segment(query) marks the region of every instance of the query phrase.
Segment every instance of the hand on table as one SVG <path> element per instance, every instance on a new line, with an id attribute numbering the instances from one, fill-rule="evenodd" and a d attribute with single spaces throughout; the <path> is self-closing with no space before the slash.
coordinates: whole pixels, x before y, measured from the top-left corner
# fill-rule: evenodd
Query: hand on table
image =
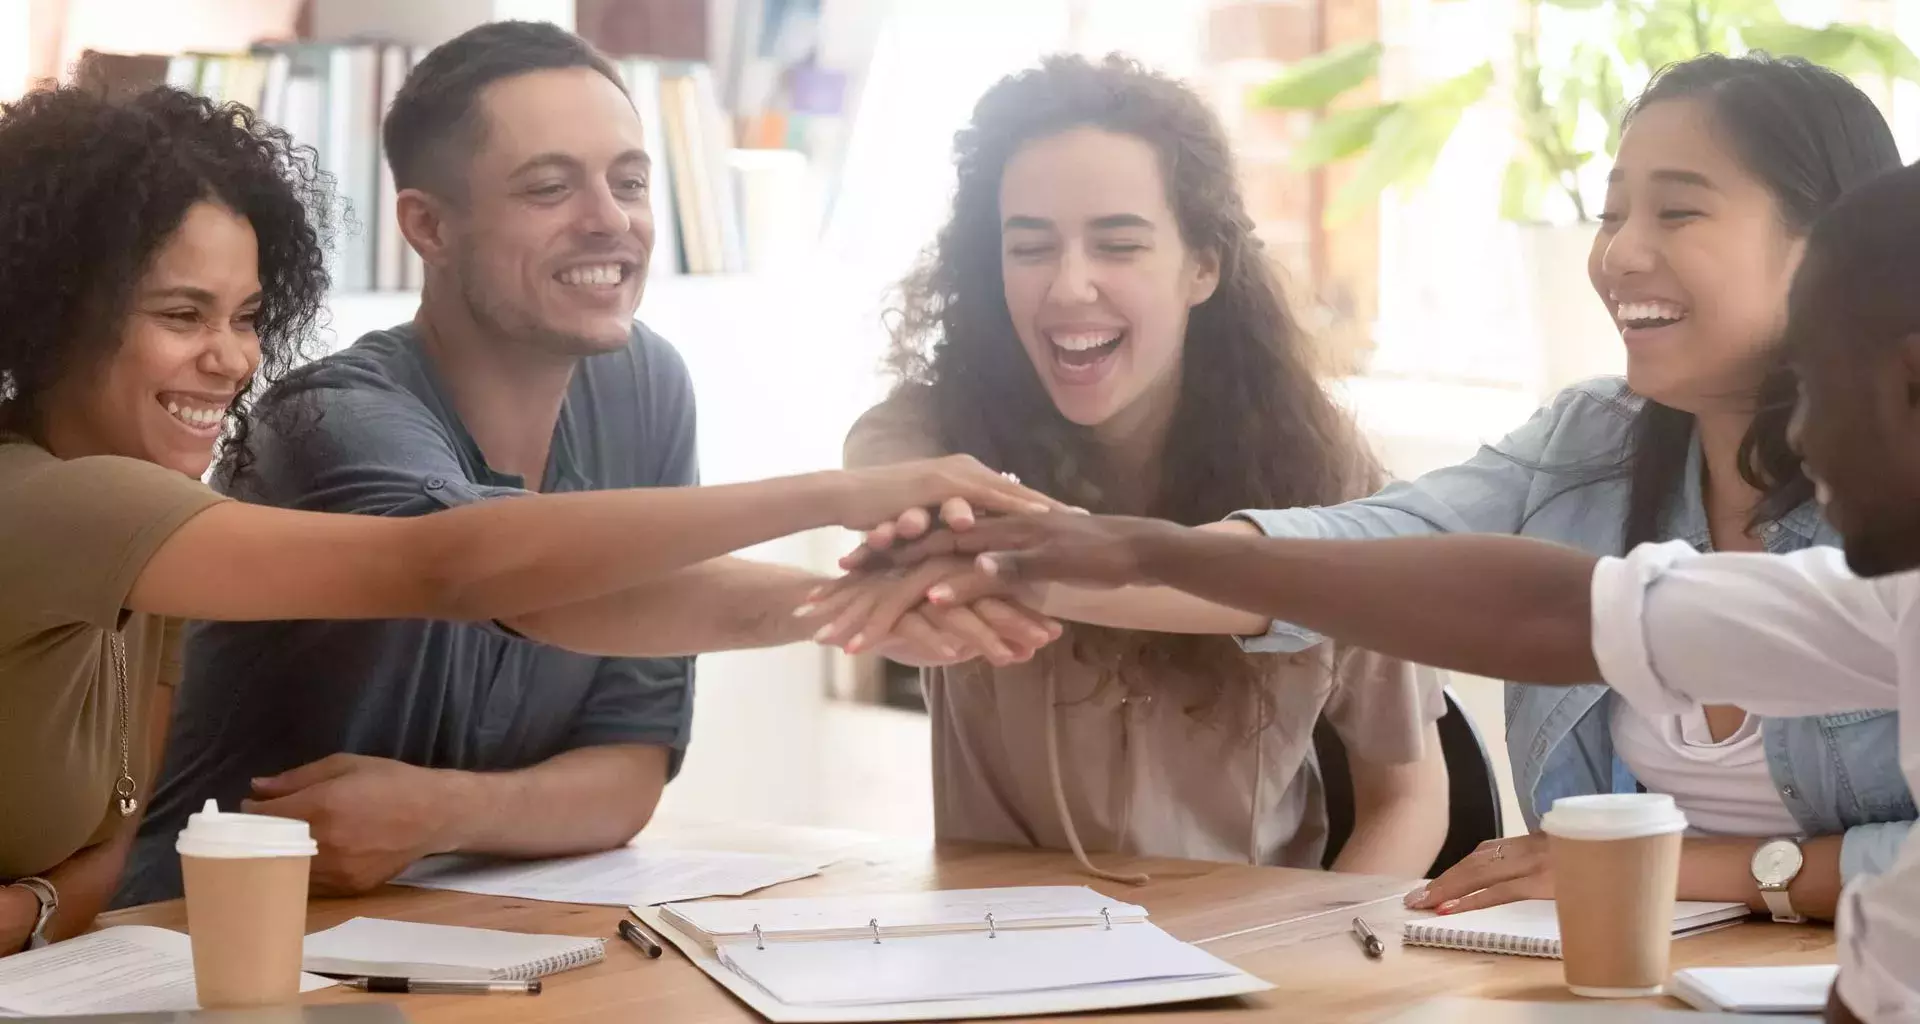
<path id="1" fill-rule="evenodd" d="M 937 557 L 907 568 L 854 573 L 817 589 L 804 613 L 827 620 L 815 640 L 857 653 L 871 650 L 893 660 L 924 666 L 984 658 L 998 667 L 1023 662 L 1061 635 L 1061 625 L 1031 609 L 1037 603 L 1029 592 L 990 580 L 968 586 L 976 594 L 967 600 L 935 604 L 927 602 L 927 591 L 980 575 L 968 559 Z M 936 662 L 924 660 L 928 650 L 942 655 Z"/>
<path id="2" fill-rule="evenodd" d="M 276 776 L 253 781 L 254 798 L 242 802 L 244 812 L 307 820 L 320 850 L 312 865 L 311 887 L 319 895 L 349 895 L 365 892 L 390 880 L 419 858 L 442 851 L 447 804 L 444 798 L 446 773 L 389 759 L 349 754 L 335 754 Z"/>
<path id="3" fill-rule="evenodd" d="M 1445 915 L 1522 900 L 1555 898 L 1547 836 L 1536 832 L 1528 835 L 1487 841 L 1453 867 L 1423 887 L 1408 894 L 1405 905 L 1413 909 L 1430 909 Z"/>

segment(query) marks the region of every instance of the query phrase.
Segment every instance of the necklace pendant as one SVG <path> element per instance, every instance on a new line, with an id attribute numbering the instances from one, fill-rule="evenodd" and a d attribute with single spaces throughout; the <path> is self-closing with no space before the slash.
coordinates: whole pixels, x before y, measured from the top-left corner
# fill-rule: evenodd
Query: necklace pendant
<path id="1" fill-rule="evenodd" d="M 137 789 L 135 782 L 131 776 L 123 775 L 117 780 L 114 788 L 115 794 L 118 798 L 118 809 L 121 817 L 131 817 L 139 807 L 139 802 L 135 796 Z"/>

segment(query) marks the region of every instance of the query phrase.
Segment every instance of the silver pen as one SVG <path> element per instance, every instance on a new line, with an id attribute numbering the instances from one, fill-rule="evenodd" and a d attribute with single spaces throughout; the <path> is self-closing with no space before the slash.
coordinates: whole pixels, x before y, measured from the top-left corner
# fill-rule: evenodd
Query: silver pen
<path id="1" fill-rule="evenodd" d="M 1352 933 L 1360 943 L 1366 956 L 1370 959 L 1379 960 L 1384 956 L 1385 948 L 1382 942 L 1362 918 L 1354 917 L 1352 924 Z"/>
<path id="2" fill-rule="evenodd" d="M 392 977 L 353 977 L 339 980 L 342 986 L 359 991 L 384 994 L 513 994 L 539 995 L 543 989 L 539 979 L 517 981 L 481 980 L 439 980 Z"/>

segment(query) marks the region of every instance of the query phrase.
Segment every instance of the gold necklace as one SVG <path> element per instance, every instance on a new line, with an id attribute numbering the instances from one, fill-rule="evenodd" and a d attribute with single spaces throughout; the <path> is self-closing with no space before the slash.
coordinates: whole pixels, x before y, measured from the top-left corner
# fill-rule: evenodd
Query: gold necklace
<path id="1" fill-rule="evenodd" d="M 121 771 L 112 791 L 118 799 L 118 810 L 122 817 L 131 817 L 138 807 L 136 782 L 130 773 L 130 702 L 124 638 L 122 632 L 115 632 L 111 639 L 113 662 L 116 678 L 116 700 L 118 724 L 118 741 Z"/>

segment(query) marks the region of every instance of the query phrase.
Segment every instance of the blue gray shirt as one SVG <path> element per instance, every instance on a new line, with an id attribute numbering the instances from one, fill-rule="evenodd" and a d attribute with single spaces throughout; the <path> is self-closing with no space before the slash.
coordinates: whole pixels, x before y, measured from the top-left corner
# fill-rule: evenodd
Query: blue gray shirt
<path id="1" fill-rule="evenodd" d="M 432 767 L 484 771 L 525 768 L 572 749 L 611 744 L 645 744 L 671 747 L 670 772 L 677 770 L 690 732 L 693 660 L 594 658 L 523 640 L 496 626 L 417 621 L 204 624 L 189 634 L 162 775 L 133 850 L 117 906 L 171 898 L 181 894 L 174 840 L 188 815 L 212 797 L 231 810 L 249 793 L 251 778 L 273 775 L 340 751 Z M 255 465 L 221 487 L 242 500 L 302 510 L 396 516 L 422 515 L 490 498 L 525 493 L 525 480 L 492 470 L 456 412 L 411 324 L 367 335 L 350 348 L 300 370 L 261 401 L 251 439 Z M 559 416 L 541 492 L 697 484 L 694 396 L 683 361 L 670 344 L 638 324 L 627 348 L 581 361 Z"/>
<path id="2" fill-rule="evenodd" d="M 1363 539 L 1438 533 L 1511 533 L 1554 541 L 1601 555 L 1621 554 L 1628 485 L 1624 479 L 1582 480 L 1621 458 L 1641 401 L 1616 377 L 1569 387 L 1519 429 L 1464 463 L 1391 485 L 1372 497 L 1332 507 L 1250 511 L 1240 514 L 1271 536 Z M 1776 790 L 1806 835 L 1843 834 L 1842 876 L 1882 871 L 1893 863 L 1917 811 L 1898 762 L 1897 714 L 1888 710 L 1804 718 L 1761 719 L 1762 742 Z M 1639 785 L 1613 751 L 1609 715 L 1612 692 L 1606 685 L 1556 687 L 1509 683 L 1506 689 L 1507 744 L 1520 804 L 1530 829 L 1558 796 L 1634 791 Z M 1711 547 L 1696 436 L 1679 501 L 1669 510 L 1661 539 L 1687 541 L 1703 552 Z M 1760 535 L 1768 551 L 1779 554 L 1814 546 L 1840 546 L 1841 539 L 1810 503 L 1763 527 Z M 1252 650 L 1298 650 L 1318 639 L 1295 625 L 1274 622 L 1266 636 L 1246 642 Z"/>

